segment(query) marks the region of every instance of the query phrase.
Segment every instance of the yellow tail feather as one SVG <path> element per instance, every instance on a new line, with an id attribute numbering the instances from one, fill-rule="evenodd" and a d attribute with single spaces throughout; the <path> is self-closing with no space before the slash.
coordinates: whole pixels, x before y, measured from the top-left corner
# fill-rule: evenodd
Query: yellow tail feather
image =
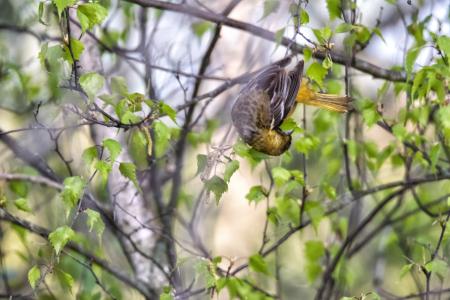
<path id="1" fill-rule="evenodd" d="M 327 109 L 331 111 L 340 112 L 346 112 L 350 110 L 350 101 L 349 97 L 345 96 L 340 96 L 328 94 L 317 93 L 308 87 L 308 80 L 303 79 L 298 93 L 296 99 L 298 103 L 315 106 Z"/>

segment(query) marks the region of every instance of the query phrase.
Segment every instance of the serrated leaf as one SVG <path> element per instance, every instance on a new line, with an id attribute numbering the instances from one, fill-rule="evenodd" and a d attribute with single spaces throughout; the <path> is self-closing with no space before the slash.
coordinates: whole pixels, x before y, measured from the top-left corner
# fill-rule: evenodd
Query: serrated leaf
<path id="1" fill-rule="evenodd" d="M 15 193 L 17 195 L 22 198 L 27 197 L 28 193 L 28 185 L 26 182 L 19 180 L 11 180 L 9 184 L 9 189 Z"/>
<path id="2" fill-rule="evenodd" d="M 63 10 L 68 7 L 72 5 L 77 1 L 75 0 L 52 0 L 56 7 L 57 7 L 58 15 L 60 17 L 62 13 Z"/>
<path id="3" fill-rule="evenodd" d="M 300 13 L 300 22 L 302 25 L 305 24 L 309 23 L 310 20 L 309 15 L 306 11 L 307 10 L 302 9 Z"/>
<path id="4" fill-rule="evenodd" d="M 229 162 L 228 162 L 225 169 L 224 176 L 224 181 L 228 184 L 230 180 L 232 175 L 238 170 L 240 165 L 238 160 L 233 160 Z"/>
<path id="5" fill-rule="evenodd" d="M 75 60 L 79 60 L 84 50 L 84 45 L 81 41 L 77 39 L 71 38 L 70 41 L 71 42 L 70 44 L 73 56 L 73 57 Z"/>
<path id="6" fill-rule="evenodd" d="M 119 166 L 119 169 L 122 175 L 127 178 L 131 180 L 137 189 L 140 190 L 139 184 L 137 178 L 136 172 L 136 168 L 135 164 L 128 162 L 121 162 Z"/>
<path id="7" fill-rule="evenodd" d="M 377 28 L 373 28 L 373 32 L 386 44 L 386 40 L 385 40 L 383 35 L 380 29 L 381 28 L 375 27 Z"/>
<path id="8" fill-rule="evenodd" d="M 303 52 L 303 56 L 306 63 L 307 62 L 311 59 L 312 55 L 312 50 L 309 48 L 304 48 Z"/>
<path id="9" fill-rule="evenodd" d="M 251 187 L 251 188 L 245 197 L 249 202 L 255 202 L 256 204 L 266 198 L 266 195 L 267 193 L 262 186 L 258 185 L 259 186 L 255 186 Z"/>
<path id="10" fill-rule="evenodd" d="M 228 186 L 226 182 L 221 178 L 216 175 L 209 179 L 205 182 L 205 186 L 208 191 L 213 193 L 215 196 L 216 203 L 218 203 L 223 194 L 224 193 L 228 190 Z"/>
<path id="11" fill-rule="evenodd" d="M 87 166 L 91 166 L 91 165 L 94 161 L 94 160 L 98 159 L 98 153 L 97 146 L 92 146 L 87 148 L 83 151 L 82 158 L 87 165 Z"/>
<path id="12" fill-rule="evenodd" d="M 74 283 L 74 281 L 73 277 L 69 273 L 65 272 L 60 269 L 56 269 L 56 273 L 58 280 L 60 283 L 63 289 L 64 290 L 69 292 L 70 294 Z"/>
<path id="13" fill-rule="evenodd" d="M 49 234 L 48 238 L 56 253 L 57 254 L 61 253 L 60 252 L 70 240 L 74 237 L 75 233 L 72 228 L 71 228 L 67 226 L 63 226 L 58 228 L 54 231 Z"/>
<path id="14" fill-rule="evenodd" d="M 335 33 L 342 33 L 351 31 L 353 27 L 352 24 L 346 23 L 342 23 L 338 25 L 335 29 Z"/>
<path id="15" fill-rule="evenodd" d="M 418 55 L 419 55 L 421 48 L 412 48 L 414 49 L 410 49 L 407 53 L 405 63 L 405 69 L 408 74 L 411 74 L 412 70 L 413 72 L 413 67 Z"/>
<path id="16" fill-rule="evenodd" d="M 261 19 L 263 19 L 267 17 L 269 15 L 275 12 L 279 9 L 280 4 L 279 0 L 266 0 L 264 1 L 263 10 L 263 15 Z"/>
<path id="17" fill-rule="evenodd" d="M 436 165 L 438 161 L 441 149 L 441 148 L 440 144 L 437 144 L 433 145 L 430 151 L 430 155 L 429 153 L 431 164 L 431 168 L 434 169 L 435 169 Z"/>
<path id="18" fill-rule="evenodd" d="M 197 175 L 203 172 L 205 169 L 207 165 L 208 158 L 207 155 L 202 154 L 198 154 L 197 157 L 197 170 L 196 175 Z"/>
<path id="19" fill-rule="evenodd" d="M 102 185 L 105 186 L 107 182 L 110 171 L 111 173 L 112 168 L 111 164 L 108 163 L 102 160 L 96 161 L 95 168 L 99 173 L 101 177 L 102 181 Z"/>
<path id="20" fill-rule="evenodd" d="M 88 209 L 84 211 L 87 215 L 87 224 L 89 228 L 89 231 L 95 230 L 98 236 L 99 240 L 101 240 L 101 237 L 105 227 L 104 223 L 99 212 L 89 209 Z"/>
<path id="21" fill-rule="evenodd" d="M 155 156 L 159 158 L 160 157 L 164 154 L 169 145 L 170 141 L 171 133 L 170 128 L 162 122 L 160 121 L 155 121 L 153 124 L 153 128 L 155 136 L 155 142 L 154 140 L 155 148 Z"/>
<path id="22" fill-rule="evenodd" d="M 114 93 L 116 93 L 123 97 L 126 97 L 128 94 L 128 87 L 127 82 L 125 78 L 121 76 L 113 76 L 111 79 L 111 91 Z"/>
<path id="23" fill-rule="evenodd" d="M 35 265 L 29 270 L 28 275 L 28 280 L 30 285 L 33 289 L 36 287 L 36 283 L 37 283 L 41 276 L 40 268 Z"/>
<path id="24" fill-rule="evenodd" d="M 406 129 L 402 124 L 398 123 L 392 127 L 392 131 L 395 137 L 401 141 L 403 141 L 406 137 L 408 133 Z"/>
<path id="25" fill-rule="evenodd" d="M 411 271 L 411 270 L 414 265 L 415 264 L 408 264 L 404 265 L 401 269 L 400 274 L 400 278 L 402 278 Z"/>
<path id="26" fill-rule="evenodd" d="M 80 85 L 82 88 L 86 93 L 91 101 L 93 101 L 98 92 L 100 92 L 104 85 L 105 80 L 104 77 L 99 74 L 95 72 L 90 72 L 84 74 L 80 76 L 79 81 Z"/>
<path id="27" fill-rule="evenodd" d="M 252 270 L 256 272 L 261 273 L 268 275 L 270 274 L 269 271 L 268 266 L 263 257 L 259 254 L 255 254 L 249 257 L 249 265 Z"/>
<path id="28" fill-rule="evenodd" d="M 313 62 L 315 63 L 312 63 L 308 69 L 307 68 L 306 74 L 308 77 L 316 82 L 322 87 L 323 85 L 323 81 L 328 72 L 329 71 L 322 66 L 322 65 L 317 62 Z"/>
<path id="29" fill-rule="evenodd" d="M 107 138 L 109 139 L 105 139 L 102 143 L 105 148 L 109 151 L 110 155 L 111 162 L 114 162 L 117 158 L 120 153 L 121 153 L 122 149 L 121 144 L 115 140 L 113 139 Z"/>
<path id="30" fill-rule="evenodd" d="M 429 262 L 424 266 L 425 268 L 428 272 L 432 272 L 439 276 L 441 279 L 446 277 L 445 276 L 447 275 L 448 271 L 448 265 L 444 260 L 438 259 L 432 260 L 434 261 Z"/>
<path id="31" fill-rule="evenodd" d="M 333 65 L 333 63 L 330 57 L 328 55 L 322 62 L 322 66 L 326 69 L 330 69 Z"/>
<path id="32" fill-rule="evenodd" d="M 280 44 L 284 36 L 285 28 L 286 27 L 284 27 L 280 29 L 275 32 L 275 38 L 276 46 L 277 48 Z"/>
<path id="33" fill-rule="evenodd" d="M 176 123 L 176 112 L 172 107 L 165 103 L 161 101 L 160 100 L 159 104 L 162 112 L 166 115 L 175 123 Z"/>
<path id="34" fill-rule="evenodd" d="M 290 180 L 291 176 L 291 175 L 290 171 L 284 168 L 280 167 L 276 167 L 272 169 L 272 175 L 276 186 L 281 186 L 285 184 L 286 182 Z"/>
<path id="35" fill-rule="evenodd" d="M 333 20 L 336 18 L 340 18 L 341 12 L 341 1 L 339 0 L 326 0 L 328 12 L 329 12 L 330 19 Z"/>
<path id="36" fill-rule="evenodd" d="M 307 241 L 305 245 L 305 255 L 307 259 L 308 260 L 312 261 L 316 261 L 320 259 L 325 253 L 325 248 L 322 241 L 314 241 L 310 240 L 312 241 Z"/>
<path id="37" fill-rule="evenodd" d="M 102 23 L 105 18 L 106 18 L 108 14 L 108 10 L 100 4 L 96 3 L 86 3 L 78 6 L 77 15 L 81 25 L 83 33 L 84 32 L 89 29 L 91 29 L 96 25 Z"/>
<path id="38" fill-rule="evenodd" d="M 31 212 L 31 208 L 29 207 L 28 202 L 26 198 L 19 198 L 14 201 L 14 205 L 20 210 L 27 212 Z"/>
<path id="39" fill-rule="evenodd" d="M 83 194 L 86 183 L 85 182 L 81 177 L 77 176 L 72 176 L 74 177 L 69 177 L 65 178 L 64 183 L 64 188 L 61 194 L 61 196 L 67 212 L 69 212 L 71 208 L 73 208 L 82 196 Z"/>
<path id="40" fill-rule="evenodd" d="M 191 27 L 194 33 L 198 38 L 202 38 L 202 37 L 206 32 L 212 28 L 212 23 L 211 23 L 207 21 L 200 21 L 192 24 Z"/>
<path id="41" fill-rule="evenodd" d="M 450 58 L 450 37 L 448 36 L 439 36 L 437 40 L 437 44 L 440 50 L 449 58 Z"/>
<path id="42" fill-rule="evenodd" d="M 47 25 L 44 20 L 43 18 L 44 14 L 44 2 L 40 2 L 38 8 L 38 17 L 39 23 L 44 24 L 42 25 Z"/>

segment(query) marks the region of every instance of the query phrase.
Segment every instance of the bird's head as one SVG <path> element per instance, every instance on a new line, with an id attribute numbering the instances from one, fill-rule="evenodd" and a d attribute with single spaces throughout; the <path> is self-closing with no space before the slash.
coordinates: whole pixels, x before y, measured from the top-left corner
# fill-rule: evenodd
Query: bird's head
<path id="1" fill-rule="evenodd" d="M 290 133 L 286 133 L 278 129 L 274 130 L 265 129 L 261 131 L 257 139 L 251 144 L 254 149 L 272 156 L 278 156 L 288 150 L 291 144 L 292 138 Z"/>

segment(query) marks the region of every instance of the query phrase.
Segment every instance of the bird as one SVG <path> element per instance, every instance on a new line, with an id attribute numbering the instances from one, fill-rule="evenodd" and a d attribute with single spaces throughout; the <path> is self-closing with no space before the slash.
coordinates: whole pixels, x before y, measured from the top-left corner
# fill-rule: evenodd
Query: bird
<path id="1" fill-rule="evenodd" d="M 350 97 L 315 92 L 307 78 L 302 77 L 305 62 L 301 59 L 291 71 L 286 69 L 292 58 L 288 57 L 278 62 L 268 66 L 252 77 L 239 93 L 231 111 L 232 122 L 242 140 L 257 151 L 273 156 L 279 156 L 289 149 L 292 139 L 291 132 L 284 132 L 280 127 L 284 120 L 294 112 L 298 103 L 320 107 L 332 111 L 343 113 L 350 110 Z"/>

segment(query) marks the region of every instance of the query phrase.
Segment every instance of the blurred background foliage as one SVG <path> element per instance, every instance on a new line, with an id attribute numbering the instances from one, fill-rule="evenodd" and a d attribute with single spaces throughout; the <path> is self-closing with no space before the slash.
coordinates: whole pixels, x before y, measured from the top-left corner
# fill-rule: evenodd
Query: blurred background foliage
<path id="1" fill-rule="evenodd" d="M 79 299 L 276 299 L 448 299 L 450 251 L 448 222 L 450 214 L 450 66 L 450 13 L 448 0 L 307 1 L 271 0 L 218 1 L 149 1 L 2 0 L 0 10 L 0 298 Z M 343 115 L 303 106 L 283 124 L 283 130 L 294 130 L 291 149 L 279 158 L 260 154 L 240 141 L 230 123 L 230 108 L 247 74 L 292 53 L 306 62 L 305 74 L 318 91 L 352 96 L 355 111 Z M 132 242 L 134 233 L 146 227 L 149 221 L 155 234 L 144 259 L 168 274 L 160 284 L 152 277 L 141 279 L 120 233 L 122 229 Z M 143 215 L 154 216 L 144 220 L 133 215 L 134 196 L 118 212 L 111 187 L 111 176 L 121 176 L 144 201 Z M 134 231 L 117 221 L 125 210 L 140 227 Z M 96 127 L 109 128 L 118 135 L 98 141 Z M 235 19 L 257 27 L 233 25 Z M 259 29 L 271 31 L 267 38 Z M 89 63 L 101 66 L 90 70 Z M 93 198 L 97 206 L 88 205 Z"/>

